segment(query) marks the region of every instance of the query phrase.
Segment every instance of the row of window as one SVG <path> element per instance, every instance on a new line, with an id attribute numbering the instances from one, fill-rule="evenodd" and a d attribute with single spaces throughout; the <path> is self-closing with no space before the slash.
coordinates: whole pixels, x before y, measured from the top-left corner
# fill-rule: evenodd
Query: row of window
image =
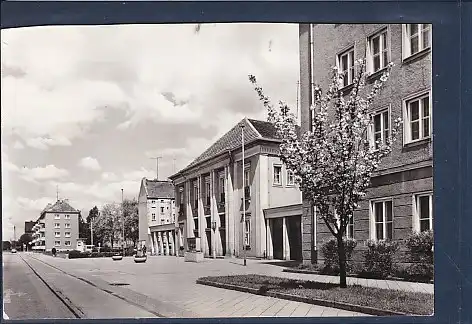
<path id="1" fill-rule="evenodd" d="M 394 218 L 393 199 L 389 198 L 384 199 L 372 200 L 370 206 L 370 239 L 377 240 L 390 240 L 394 239 Z M 414 195 L 413 211 L 413 230 L 416 232 L 421 232 L 433 229 L 433 214 L 432 201 L 433 197 L 432 193 L 426 193 L 422 194 Z M 350 218 L 346 231 L 346 236 L 350 238 L 354 238 L 354 219 Z"/>
<path id="2" fill-rule="evenodd" d="M 388 27 L 383 29 L 371 36 L 367 40 L 367 72 L 375 73 L 386 68 L 391 59 L 390 48 L 391 47 Z M 408 24 L 402 26 L 402 37 L 403 59 L 410 57 L 431 47 L 431 25 L 427 24 Z M 345 87 L 350 85 L 354 82 L 355 74 L 355 49 L 352 45 L 350 48 L 337 55 L 336 62 L 339 71 L 342 75 L 341 86 Z"/>
<path id="3" fill-rule="evenodd" d="M 167 219 L 161 218 L 161 224 L 169 223 L 170 222 L 168 218 Z M 156 221 L 156 214 L 154 213 L 151 214 L 151 219 L 152 221 Z M 173 214 L 172 222 L 174 222 L 175 218 L 175 214 Z"/>
<path id="4" fill-rule="evenodd" d="M 280 186 L 283 184 L 282 171 L 282 165 L 274 165 L 273 168 L 273 185 L 276 186 Z M 294 186 L 295 184 L 295 180 L 293 172 L 289 170 L 286 171 L 287 186 Z"/>
<path id="5" fill-rule="evenodd" d="M 59 214 L 55 214 L 54 219 L 61 219 L 61 215 Z M 70 219 L 70 215 L 69 214 L 65 214 L 67 215 L 64 215 L 64 219 Z"/>
<path id="6" fill-rule="evenodd" d="M 71 241 L 64 241 L 64 246 L 71 246 Z M 54 244 L 56 246 L 61 246 L 61 241 L 57 240 L 56 240 Z"/>
<path id="7" fill-rule="evenodd" d="M 156 200 L 151 200 L 151 204 L 155 205 L 156 204 Z M 165 200 L 160 200 L 160 203 L 165 203 Z M 172 199 L 171 202 L 173 205 L 175 203 Z M 153 207 L 155 207 L 154 205 Z"/>
<path id="8" fill-rule="evenodd" d="M 66 237 L 70 237 L 71 236 L 71 232 L 64 232 L 64 236 Z M 55 232 L 55 236 L 56 238 L 61 237 L 61 232 Z"/>
<path id="9" fill-rule="evenodd" d="M 54 228 L 57 229 L 61 228 L 61 224 L 59 223 L 54 223 Z M 71 228 L 71 224 L 69 223 L 65 223 L 64 226 L 66 228 Z"/>

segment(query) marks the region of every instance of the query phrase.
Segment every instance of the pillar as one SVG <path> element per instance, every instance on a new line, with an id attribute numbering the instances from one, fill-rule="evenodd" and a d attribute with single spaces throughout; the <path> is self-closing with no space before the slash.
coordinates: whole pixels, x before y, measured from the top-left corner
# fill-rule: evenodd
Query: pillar
<path id="1" fill-rule="evenodd" d="M 211 169 L 210 174 L 210 210 L 211 228 L 210 237 L 212 249 L 213 250 L 208 252 L 213 258 L 217 258 L 216 257 L 217 246 L 216 233 L 218 230 L 218 222 L 216 223 L 216 227 L 214 231 L 213 228 L 213 222 L 216 222 L 218 217 L 218 212 L 216 202 L 215 191 L 215 171 Z"/>
<path id="2" fill-rule="evenodd" d="M 286 217 L 283 217 L 283 259 L 286 260 L 290 260 L 290 248 L 288 235 L 288 231 Z"/>
<path id="3" fill-rule="evenodd" d="M 267 259 L 273 259 L 273 244 L 272 240 L 271 223 L 271 219 L 266 219 L 266 255 Z"/>
<path id="4" fill-rule="evenodd" d="M 200 240 L 200 247 L 202 252 L 203 252 L 207 251 L 206 236 L 205 231 L 206 223 L 204 217 L 204 209 L 202 197 L 203 197 L 202 182 L 202 177 L 200 174 L 197 179 L 198 195 L 198 210 L 197 208 L 198 217 L 199 231 L 198 229 Z"/>
<path id="5" fill-rule="evenodd" d="M 178 255 L 177 254 L 176 243 L 174 237 L 175 233 L 175 229 L 174 231 L 169 231 L 169 235 L 171 243 L 171 254 L 174 256 Z"/>
<path id="6" fill-rule="evenodd" d="M 156 232 L 151 232 L 151 255 L 157 255 L 157 241 Z"/>
<path id="7" fill-rule="evenodd" d="M 162 232 L 158 232 L 159 240 L 159 253 L 160 255 L 164 255 L 163 237 Z"/>

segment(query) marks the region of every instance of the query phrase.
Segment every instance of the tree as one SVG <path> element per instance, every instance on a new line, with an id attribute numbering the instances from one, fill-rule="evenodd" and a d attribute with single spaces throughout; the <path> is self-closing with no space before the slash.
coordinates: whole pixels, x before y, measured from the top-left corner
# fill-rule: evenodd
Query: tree
<path id="1" fill-rule="evenodd" d="M 127 240 L 131 240 L 134 246 L 136 246 L 138 240 L 139 234 L 138 228 L 139 224 L 138 209 L 138 203 L 136 199 L 125 199 L 123 202 L 123 207 L 125 222 L 125 236 Z"/>
<path id="2" fill-rule="evenodd" d="M 102 244 L 110 242 L 113 248 L 114 243 L 118 241 L 122 233 L 121 206 L 117 204 L 105 204 L 102 209 L 99 217 L 94 218 L 93 223 L 94 232 L 96 232 L 98 238 L 100 243 Z"/>
<path id="3" fill-rule="evenodd" d="M 358 203 L 366 194 L 373 172 L 377 170 L 381 161 L 391 150 L 392 144 L 396 137 L 401 120 L 397 119 L 390 138 L 384 143 L 378 141 L 373 146 L 369 140 L 369 130 L 372 126 L 372 119 L 368 109 L 388 78 L 393 65 L 391 62 L 381 77 L 375 81 L 370 90 L 365 88 L 368 75 L 365 70 L 365 59 L 356 62 L 357 71 L 352 90 L 347 99 L 340 87 L 340 82 L 344 76 L 334 67 L 329 88 L 323 96 L 320 86 L 315 87 L 314 105 L 310 108 L 313 116 L 312 129 L 299 136 L 296 129 L 296 118 L 286 103 L 280 101 L 278 109 L 274 107 L 257 82 L 255 77 L 250 74 L 249 79 L 268 112 L 268 119 L 275 127 L 282 142 L 280 146 L 281 159 L 288 169 L 292 171 L 305 199 L 310 201 L 316 209 L 316 216 L 322 219 L 331 233 L 336 239 L 340 273 L 340 287 L 346 288 L 346 264 L 345 235 L 347 225 Z"/>
<path id="4" fill-rule="evenodd" d="M 90 226 L 91 226 L 93 221 L 98 217 L 99 217 L 99 210 L 97 206 L 94 206 L 89 212 L 88 216 L 86 217 L 86 221 L 88 225 L 88 230 L 87 228 L 88 233 L 86 234 L 85 238 L 87 238 L 87 244 L 92 244 Z M 93 242 L 95 246 L 100 240 L 101 242 L 100 237 L 97 236 L 97 232 L 93 229 Z"/>
<path id="5" fill-rule="evenodd" d="M 29 244 L 32 240 L 32 235 L 28 233 L 23 233 L 25 234 L 22 234 L 18 242 L 18 243 L 22 250 L 24 244 L 28 247 Z"/>
<path id="6" fill-rule="evenodd" d="M 85 222 L 81 214 L 79 214 L 79 237 L 82 238 L 86 239 L 86 244 L 91 244 L 89 243 L 90 239 L 90 224 Z"/>
<path id="7" fill-rule="evenodd" d="M 2 241 L 3 251 L 10 250 L 12 246 L 11 242 L 9 241 Z"/>

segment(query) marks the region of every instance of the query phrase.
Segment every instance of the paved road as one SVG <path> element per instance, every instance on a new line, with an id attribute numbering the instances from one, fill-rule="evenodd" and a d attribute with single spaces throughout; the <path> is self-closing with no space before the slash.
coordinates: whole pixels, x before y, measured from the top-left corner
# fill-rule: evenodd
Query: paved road
<path id="1" fill-rule="evenodd" d="M 44 262 L 60 269 L 78 278 L 85 279 L 102 289 L 111 290 L 115 294 L 127 300 L 132 300 L 148 309 L 156 311 L 166 317 L 284 317 L 366 316 L 363 314 L 332 308 L 290 301 L 195 284 L 196 279 L 203 276 L 238 274 L 249 273 L 261 273 L 269 275 L 282 275 L 281 268 L 262 264 L 249 259 L 247 268 L 242 266 L 240 260 L 207 260 L 201 263 L 185 263 L 183 258 L 171 257 L 149 257 L 147 262 L 143 264 L 135 264 L 132 258 L 125 258 L 121 261 L 114 262 L 110 258 L 88 259 L 71 259 L 54 258 L 44 255 L 33 255 L 37 263 Z M 113 283 L 122 283 L 127 286 L 121 287 L 109 286 Z"/>
<path id="2" fill-rule="evenodd" d="M 33 319 L 56 318 L 76 318 L 72 312 L 63 304 L 27 265 L 22 259 L 19 253 L 15 254 L 7 253 L 3 253 L 3 293 L 4 311 L 10 319 Z"/>
<path id="3" fill-rule="evenodd" d="M 137 317 L 141 318 L 158 317 L 156 314 L 149 312 L 134 304 L 123 300 L 90 284 L 73 277 L 32 257 L 30 253 L 20 253 L 16 254 L 4 254 L 4 294 L 5 312 L 10 319 L 64 318 L 130 318 Z"/>

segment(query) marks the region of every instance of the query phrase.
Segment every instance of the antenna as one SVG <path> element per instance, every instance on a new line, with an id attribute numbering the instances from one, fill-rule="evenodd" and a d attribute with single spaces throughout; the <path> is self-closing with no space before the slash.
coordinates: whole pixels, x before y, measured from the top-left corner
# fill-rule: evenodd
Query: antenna
<path id="1" fill-rule="evenodd" d="M 156 180 L 159 180 L 159 159 L 163 158 L 160 156 L 158 156 L 150 159 L 155 159 L 156 161 Z"/>
<path id="2" fill-rule="evenodd" d="M 59 200 L 59 192 L 58 185 L 56 185 L 56 196 L 58 202 Z"/>

